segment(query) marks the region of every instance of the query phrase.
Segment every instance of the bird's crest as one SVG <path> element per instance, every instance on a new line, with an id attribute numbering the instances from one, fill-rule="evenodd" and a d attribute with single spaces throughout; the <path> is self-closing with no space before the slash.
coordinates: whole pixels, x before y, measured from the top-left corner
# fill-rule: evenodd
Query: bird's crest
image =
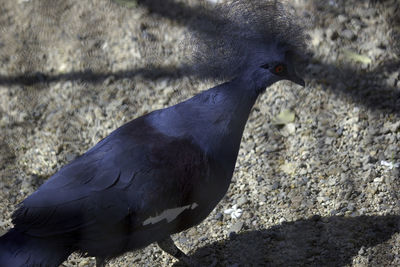
<path id="1" fill-rule="evenodd" d="M 198 77 L 225 80 L 233 78 L 239 75 L 248 64 L 252 57 L 254 52 L 251 48 L 253 44 L 269 45 L 274 44 L 285 46 L 293 52 L 302 55 L 306 46 L 304 29 L 298 18 L 290 11 L 289 7 L 278 1 L 258 0 L 234 0 L 227 3 L 218 5 L 213 8 L 207 8 L 197 22 L 196 28 L 201 29 L 190 33 L 184 44 L 189 50 L 191 56 L 189 66 L 190 72 Z"/>

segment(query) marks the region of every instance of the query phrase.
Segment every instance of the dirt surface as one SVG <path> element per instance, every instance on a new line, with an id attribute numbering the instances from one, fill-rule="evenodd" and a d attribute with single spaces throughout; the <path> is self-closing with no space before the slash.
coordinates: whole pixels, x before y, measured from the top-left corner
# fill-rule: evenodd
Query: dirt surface
<path id="1" fill-rule="evenodd" d="M 291 2 L 295 12 L 309 22 L 309 56 L 301 70 L 307 84 L 306 89 L 287 82 L 281 82 L 267 89 L 255 105 L 245 131 L 232 183 L 227 195 L 203 223 L 174 237 L 179 247 L 206 266 L 216 261 L 218 266 L 400 266 L 399 202 L 400 138 L 400 1 L 325 0 L 317 1 L 296 0 Z M 3 232 L 12 227 L 11 214 L 22 200 L 65 164 L 84 152 L 121 125 L 148 112 L 177 103 L 215 84 L 185 77 L 180 66 L 186 57 L 181 44 L 187 32 L 202 30 L 191 21 L 199 16 L 198 1 L 146 0 L 109 2 L 104 0 L 2 0 L 0 7 L 0 228 Z M 108 266 L 175 266 L 182 265 L 151 244 L 145 249 L 122 256 L 110 262 Z M 94 259 L 73 254 L 62 266 L 94 266 Z M 277 117 L 282 119 L 280 125 L 275 124 Z"/>

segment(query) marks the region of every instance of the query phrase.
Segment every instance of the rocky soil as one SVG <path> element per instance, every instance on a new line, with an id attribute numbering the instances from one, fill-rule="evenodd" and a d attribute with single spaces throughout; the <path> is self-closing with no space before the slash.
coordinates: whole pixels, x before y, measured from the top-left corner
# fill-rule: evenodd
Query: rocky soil
<path id="1" fill-rule="evenodd" d="M 300 70 L 308 85 L 304 88 L 284 81 L 269 88 L 256 104 L 246 127 L 231 187 L 223 200 L 203 223 L 174 237 L 179 247 L 206 266 L 214 262 L 219 266 L 400 266 L 399 190 L 400 186 L 400 5 L 399 1 L 319 0 L 290 0 L 297 15 L 304 17 L 309 25 L 309 56 Z M 12 226 L 11 215 L 19 203 L 62 166 L 84 152 L 119 126 L 150 111 L 177 103 L 211 86 L 212 82 L 184 77 L 179 67 L 185 58 L 185 50 L 181 45 L 187 32 L 199 30 L 191 21 L 200 14 L 195 6 L 199 1 L 118 0 L 111 2 L 104 0 L 2 0 L 0 7 L 0 229 L 4 232 Z M 122 256 L 110 262 L 108 266 L 180 266 L 178 262 L 159 250 L 155 244 L 144 249 Z M 94 266 L 94 259 L 73 254 L 62 266 Z"/>

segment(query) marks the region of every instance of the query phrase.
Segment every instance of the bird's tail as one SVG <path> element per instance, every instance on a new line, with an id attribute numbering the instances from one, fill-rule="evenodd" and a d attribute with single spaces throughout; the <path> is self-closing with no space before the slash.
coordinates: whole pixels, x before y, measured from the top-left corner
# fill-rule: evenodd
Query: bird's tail
<path id="1" fill-rule="evenodd" d="M 54 239 L 50 240 L 51 239 L 40 238 L 29 236 L 14 229 L 12 229 L 0 237 L 0 267 L 45 266 L 59 266 L 64 261 L 65 261 L 72 252 L 71 248 L 67 247 L 60 242 Z"/>

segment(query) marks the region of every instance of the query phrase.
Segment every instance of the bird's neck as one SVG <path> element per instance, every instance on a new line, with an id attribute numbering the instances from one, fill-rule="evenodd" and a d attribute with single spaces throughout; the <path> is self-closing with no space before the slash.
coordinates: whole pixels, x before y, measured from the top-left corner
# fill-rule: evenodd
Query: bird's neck
<path id="1" fill-rule="evenodd" d="M 256 100 L 258 95 L 254 89 L 250 88 L 251 84 L 246 83 L 241 80 L 237 79 L 230 82 L 222 84 L 201 93 L 179 104 L 157 112 L 153 114 L 152 125 L 165 134 L 171 136 L 192 138 L 207 154 L 212 156 L 216 159 L 224 159 L 222 163 L 228 172 L 233 172 L 244 128 L 252 108 Z"/>

